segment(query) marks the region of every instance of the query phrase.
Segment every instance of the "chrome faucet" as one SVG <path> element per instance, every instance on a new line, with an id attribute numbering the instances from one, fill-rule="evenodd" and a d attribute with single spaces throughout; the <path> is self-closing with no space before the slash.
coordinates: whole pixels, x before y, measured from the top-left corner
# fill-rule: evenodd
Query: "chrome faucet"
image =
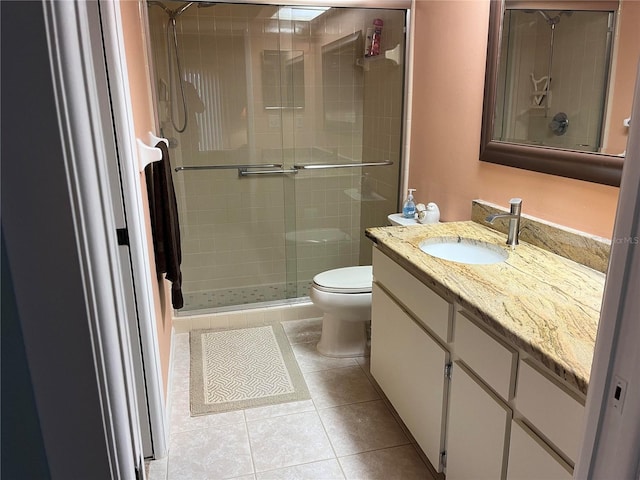
<path id="1" fill-rule="evenodd" d="M 506 244 L 512 247 L 518 246 L 518 239 L 520 228 L 520 223 L 522 203 L 522 198 L 513 198 L 509 200 L 510 206 L 510 214 L 493 214 L 486 217 L 486 221 L 491 224 L 498 218 L 509 218 L 509 229 Z"/>

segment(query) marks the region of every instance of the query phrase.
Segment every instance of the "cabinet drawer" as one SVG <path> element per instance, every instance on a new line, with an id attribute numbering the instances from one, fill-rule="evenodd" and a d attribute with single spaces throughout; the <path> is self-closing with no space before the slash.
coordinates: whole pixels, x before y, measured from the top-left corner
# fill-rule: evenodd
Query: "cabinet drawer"
<path id="1" fill-rule="evenodd" d="M 516 399 L 516 408 L 528 421 L 535 428 L 561 451 L 574 465 L 579 451 L 584 419 L 584 405 L 562 385 L 552 380 L 538 371 L 527 361 L 521 361 L 519 365 Z"/>
<path id="2" fill-rule="evenodd" d="M 453 305 L 449 303 L 431 290 L 399 265 L 374 247 L 373 252 L 373 274 L 375 281 L 381 284 L 419 320 L 441 339 L 445 342 L 450 341 L 451 322 L 453 311 Z"/>
<path id="3" fill-rule="evenodd" d="M 515 375 L 517 367 L 517 352 L 476 325 L 465 312 L 460 311 L 456 313 L 454 339 L 455 351 L 474 372 L 479 376 L 505 401 L 511 400 L 514 396 L 515 384 Z"/>
<path id="4" fill-rule="evenodd" d="M 570 480 L 572 476 L 572 469 L 557 454 L 526 426 L 517 421 L 512 421 L 507 477 L 507 480 Z"/>

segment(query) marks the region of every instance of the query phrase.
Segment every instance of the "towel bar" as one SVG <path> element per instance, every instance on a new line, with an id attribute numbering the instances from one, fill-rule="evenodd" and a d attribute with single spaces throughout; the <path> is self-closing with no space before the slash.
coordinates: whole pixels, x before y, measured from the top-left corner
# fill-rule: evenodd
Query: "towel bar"
<path id="1" fill-rule="evenodd" d="M 148 164 L 162 159 L 162 151 L 154 145 L 156 145 L 163 140 L 168 146 L 168 142 L 166 139 L 155 136 L 152 132 L 148 132 L 150 146 L 139 139 L 136 139 L 138 148 L 138 153 L 139 169 L 142 173 Z"/>

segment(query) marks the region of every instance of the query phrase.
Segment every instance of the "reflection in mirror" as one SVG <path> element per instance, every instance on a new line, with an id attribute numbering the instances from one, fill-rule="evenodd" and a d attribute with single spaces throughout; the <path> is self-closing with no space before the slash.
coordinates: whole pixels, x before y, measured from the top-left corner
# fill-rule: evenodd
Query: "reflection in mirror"
<path id="1" fill-rule="evenodd" d="M 517 10 L 507 9 L 504 16 L 494 131 L 493 139 L 508 142 L 551 146 L 575 150 L 599 152 L 602 144 L 602 131 L 610 60 L 613 13 L 598 11 L 550 10 Z"/>
<path id="2" fill-rule="evenodd" d="M 480 160 L 540 172 L 615 186 L 619 186 L 623 159 L 620 151 L 607 151 L 606 145 L 613 129 L 607 122 L 609 106 L 615 104 L 619 91 L 610 86 L 610 74 L 621 58 L 612 59 L 614 28 L 617 21 L 618 1 L 558 1 L 497 0 L 490 2 L 490 18 L 480 156 Z"/>
<path id="3" fill-rule="evenodd" d="M 277 50 L 264 50 L 262 57 L 262 84 L 264 105 L 264 109 L 302 109 L 305 105 L 304 74 L 304 52 L 300 50 L 289 51 Z"/>

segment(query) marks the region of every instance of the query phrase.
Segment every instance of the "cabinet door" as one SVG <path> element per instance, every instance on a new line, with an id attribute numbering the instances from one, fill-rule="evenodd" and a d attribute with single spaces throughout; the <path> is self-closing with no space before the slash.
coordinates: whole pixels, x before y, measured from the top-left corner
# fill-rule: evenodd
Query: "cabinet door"
<path id="1" fill-rule="evenodd" d="M 444 414 L 446 408 L 444 367 L 448 359 L 448 352 L 431 337 L 378 286 L 373 284 L 371 349 L 371 372 L 374 377 L 434 467 L 439 468 L 439 456 L 443 448 Z"/>
<path id="2" fill-rule="evenodd" d="M 512 421 L 507 480 L 570 480 L 572 476 L 571 468 L 549 447 L 529 429 L 516 421 Z"/>
<path id="3" fill-rule="evenodd" d="M 446 476 L 447 480 L 497 480 L 505 477 L 506 467 L 506 451 L 511 415 L 510 409 L 493 394 L 459 362 L 455 362 L 452 374 L 447 435 L 447 457 Z"/>

